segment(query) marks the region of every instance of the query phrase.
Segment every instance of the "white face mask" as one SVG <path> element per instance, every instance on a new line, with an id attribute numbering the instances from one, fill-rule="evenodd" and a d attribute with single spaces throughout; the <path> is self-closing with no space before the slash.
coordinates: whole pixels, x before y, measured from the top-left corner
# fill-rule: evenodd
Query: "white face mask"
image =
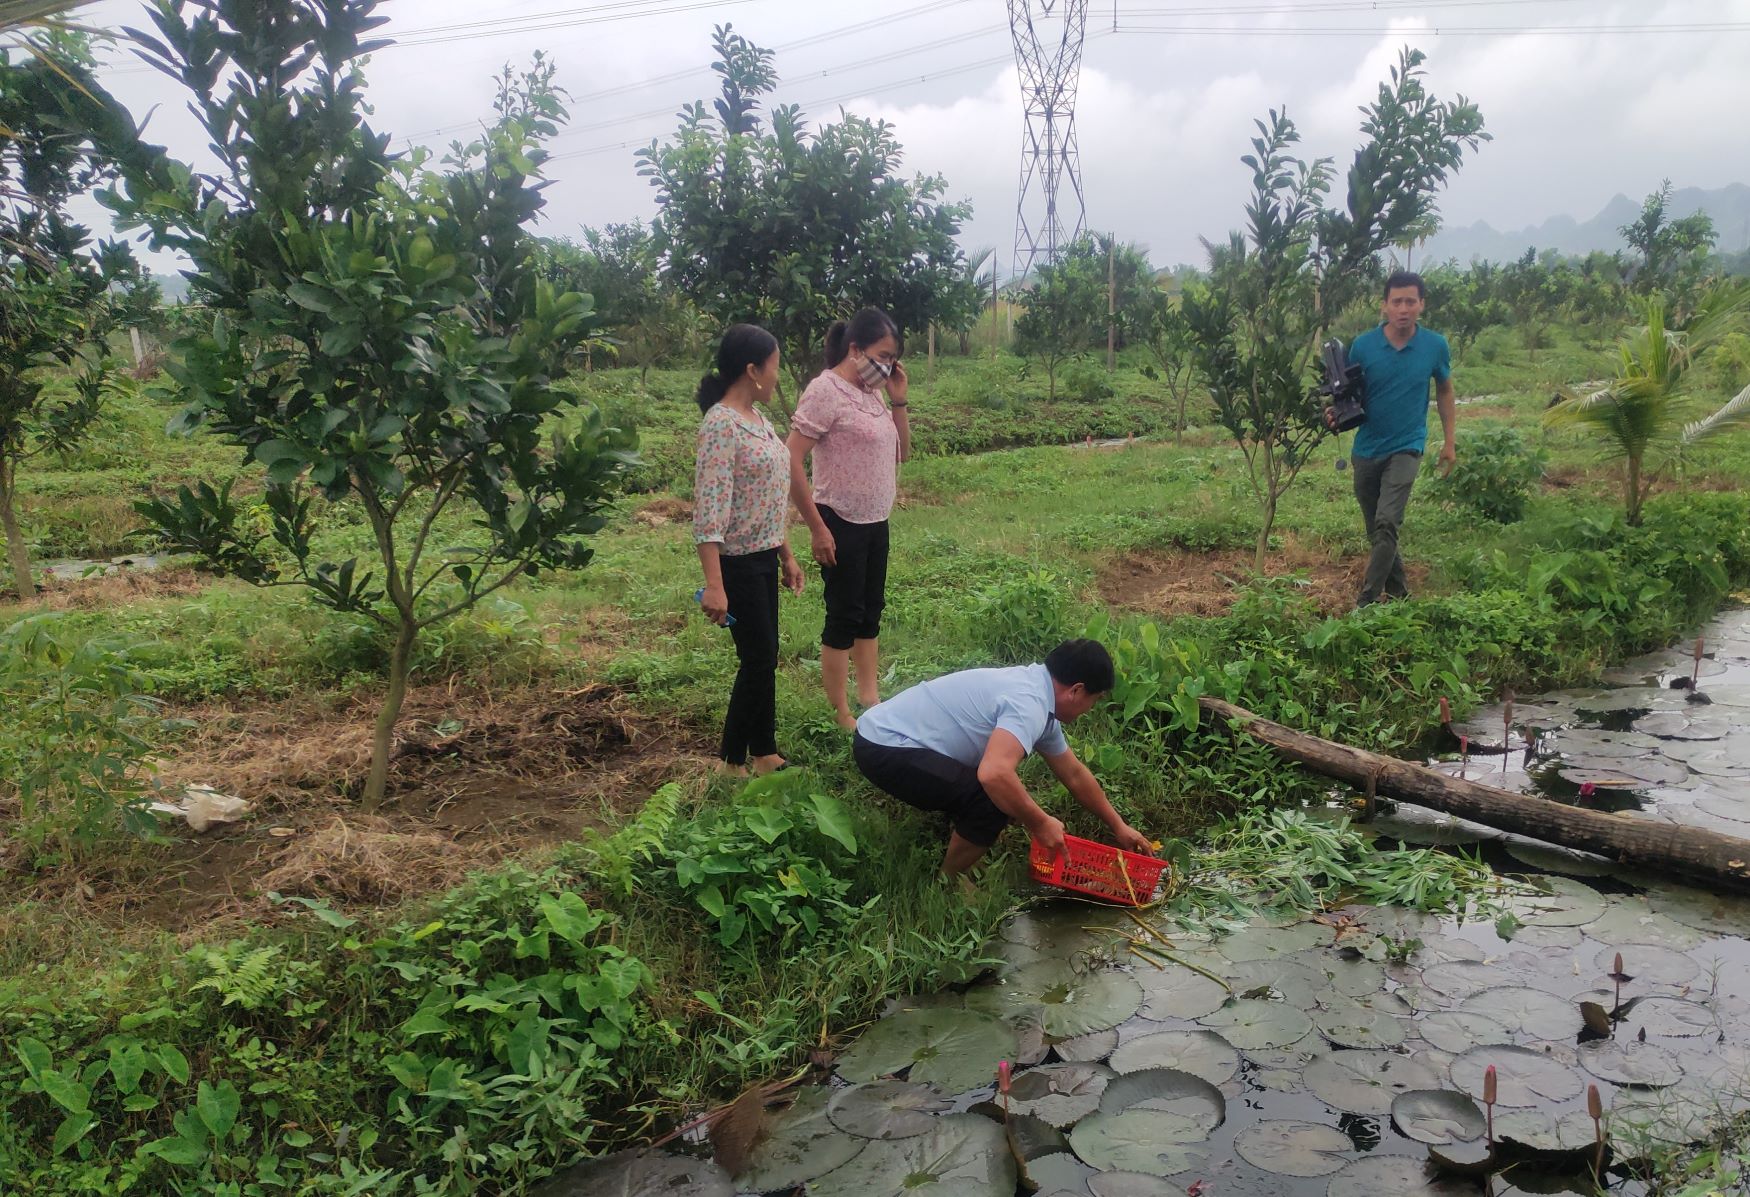
<path id="1" fill-rule="evenodd" d="M 871 357 L 865 356 L 858 367 L 858 380 L 863 389 L 872 392 L 878 390 L 890 377 L 893 367 L 880 362 Z"/>

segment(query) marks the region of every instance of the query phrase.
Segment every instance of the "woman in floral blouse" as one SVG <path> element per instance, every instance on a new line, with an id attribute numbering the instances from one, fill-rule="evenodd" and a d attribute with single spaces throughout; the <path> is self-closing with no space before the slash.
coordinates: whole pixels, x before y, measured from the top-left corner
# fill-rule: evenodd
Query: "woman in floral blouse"
<path id="1" fill-rule="evenodd" d="M 775 672 L 777 663 L 779 580 L 799 595 L 805 578 L 786 541 L 788 459 L 783 442 L 755 405 L 770 401 L 778 381 L 779 351 L 775 337 L 757 326 L 740 324 L 726 331 L 719 349 L 716 370 L 702 379 L 696 398 L 705 416 L 699 430 L 694 489 L 694 535 L 705 582 L 700 602 L 708 619 L 730 627 L 740 664 L 728 705 L 720 756 L 729 770 L 760 774 L 786 767 L 775 741 Z"/>
<path id="2" fill-rule="evenodd" d="M 896 323 L 879 308 L 865 308 L 848 322 L 835 322 L 826 334 L 826 369 L 803 391 L 789 434 L 791 497 L 811 530 L 813 554 L 822 569 L 826 613 L 821 652 L 823 686 L 841 727 L 856 728 L 847 695 L 850 666 L 856 666 L 858 701 L 865 707 L 878 703 L 878 634 L 884 605 L 889 545 L 888 519 L 896 496 L 898 464 L 909 454 L 908 379 L 899 360 L 900 345 Z M 812 488 L 804 463 L 813 454 Z"/>

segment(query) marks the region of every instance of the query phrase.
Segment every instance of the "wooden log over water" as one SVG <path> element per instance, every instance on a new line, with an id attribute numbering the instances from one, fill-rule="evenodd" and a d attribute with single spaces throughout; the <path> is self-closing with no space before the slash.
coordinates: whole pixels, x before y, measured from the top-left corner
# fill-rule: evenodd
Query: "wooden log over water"
<path id="1" fill-rule="evenodd" d="M 1429 808 L 1545 842 L 1672 874 L 1676 880 L 1698 887 L 1750 891 L 1750 841 L 1703 829 L 1604 813 L 1455 778 L 1413 762 L 1391 758 L 1300 732 L 1213 697 L 1202 697 L 1203 710 L 1232 721 L 1236 727 L 1310 769 L 1366 790 L 1371 782 L 1374 794 Z"/>

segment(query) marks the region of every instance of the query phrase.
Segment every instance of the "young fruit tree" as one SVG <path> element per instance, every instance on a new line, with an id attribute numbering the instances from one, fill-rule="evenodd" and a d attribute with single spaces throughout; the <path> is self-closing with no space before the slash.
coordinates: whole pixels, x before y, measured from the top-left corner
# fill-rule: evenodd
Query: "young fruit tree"
<path id="1" fill-rule="evenodd" d="M 90 73 L 91 61 L 83 41 L 73 34 L 49 34 L 25 46 L 0 49 L 0 325 L 0 527 L 4 532 L 12 584 L 21 602 L 35 597 L 28 547 L 16 511 L 18 470 L 29 458 L 74 447 L 98 415 L 112 367 L 104 340 L 112 322 L 110 284 L 135 266 L 124 245 L 92 246 L 88 230 L 68 218 L 68 201 L 104 184 L 114 168 L 91 136 L 110 122 Z"/>
<path id="2" fill-rule="evenodd" d="M 1046 367 L 1049 399 L 1056 400 L 1058 372 L 1064 363 L 1107 343 L 1108 331 L 1114 322 L 1127 332 L 1134 326 L 1138 311 L 1149 303 L 1155 287 L 1146 257 L 1132 245 L 1115 245 L 1112 238 L 1087 234 L 1061 249 L 1054 261 L 1038 267 L 1030 287 L 1018 294 L 1025 309 L 1015 324 L 1015 351 L 1021 355 L 1039 359 Z"/>
<path id="3" fill-rule="evenodd" d="M 796 105 L 773 108 L 768 127 L 759 116 L 760 102 L 778 83 L 770 53 L 723 26 L 714 32 L 715 70 L 722 80 L 721 95 L 709 109 L 700 101 L 685 108 L 673 139 L 640 150 L 640 171 L 657 191 L 656 235 L 664 256 L 666 279 L 721 328 L 740 320 L 761 324 L 780 341 L 784 366 L 798 384 L 820 370 L 827 326 L 866 305 L 881 307 L 905 330 L 922 330 L 933 322 L 952 329 L 984 302 L 975 280 L 965 277 L 956 237 L 970 206 L 943 200 L 947 182 L 940 176 L 900 176 L 902 150 L 889 125 L 848 114 L 810 130 Z"/>
<path id="4" fill-rule="evenodd" d="M 125 224 L 145 226 L 156 246 L 178 251 L 192 262 L 191 284 L 213 314 L 209 327 L 181 339 L 168 370 L 189 400 L 175 427 L 212 429 L 263 469 L 269 532 L 258 532 L 228 493 L 205 484 L 138 507 L 166 542 L 258 584 L 304 586 L 320 604 L 374 620 L 389 642 L 387 675 L 363 802 L 374 809 L 384 795 L 395 727 L 419 634 L 543 567 L 582 568 L 622 472 L 633 462 L 630 437 L 606 425 L 593 407 L 557 422 L 579 400 L 555 384 L 574 345 L 590 333 L 590 300 L 537 277 L 527 225 L 541 209 L 543 145 L 566 115 L 548 63 L 500 79 L 496 121 L 479 141 L 454 147 L 439 172 L 389 153 L 390 137 L 369 127 L 359 60 L 375 48 L 376 0 L 280 4 L 276 20 L 260 22 L 255 0 L 164 1 L 154 11 L 155 34 L 135 32 L 147 58 L 186 87 L 222 164 L 212 176 L 179 167 L 129 173 L 109 202 Z M 328 560 L 318 524 L 322 513 L 342 506 L 368 525 L 372 549 L 365 557 Z"/>
<path id="5" fill-rule="evenodd" d="M 1463 98 L 1441 102 L 1423 87 L 1420 51 L 1405 49 L 1372 103 L 1362 108 L 1364 141 L 1347 171 L 1345 204 L 1326 206 L 1333 175 L 1330 158 L 1308 162 L 1293 155 L 1301 136 L 1285 112 L 1272 111 L 1242 162 L 1254 172 L 1247 227 L 1211 249 L 1208 286 L 1187 292 L 1183 305 L 1198 371 L 1206 381 L 1221 423 L 1242 450 L 1261 516 L 1253 568 L 1261 571 L 1280 502 L 1326 431 L 1315 394 L 1318 347 L 1345 306 L 1365 295 L 1379 274 L 1381 254 L 1435 214 L 1435 195 L 1466 154 L 1488 139 L 1479 110 Z"/>

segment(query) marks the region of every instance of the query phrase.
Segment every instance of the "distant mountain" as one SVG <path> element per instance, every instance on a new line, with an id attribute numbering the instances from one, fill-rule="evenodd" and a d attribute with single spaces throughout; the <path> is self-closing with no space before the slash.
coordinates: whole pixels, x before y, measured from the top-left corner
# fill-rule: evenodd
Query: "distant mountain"
<path id="1" fill-rule="evenodd" d="M 1416 253 L 1419 260 L 1438 261 L 1455 258 L 1462 263 L 1479 258 L 1499 262 L 1519 258 L 1527 248 L 1552 249 L 1565 254 L 1584 254 L 1598 249 L 1607 252 L 1625 248 L 1618 229 L 1638 218 L 1642 201 L 1618 193 L 1595 217 L 1582 223 L 1570 215 L 1557 215 L 1534 227 L 1508 232 L 1498 231 L 1485 222 L 1441 231 Z M 1717 250 L 1730 253 L 1746 249 L 1750 231 L 1750 184 L 1736 183 L 1717 189 L 1684 188 L 1674 191 L 1668 213 L 1674 220 L 1704 210 L 1712 217 L 1718 237 Z"/>

